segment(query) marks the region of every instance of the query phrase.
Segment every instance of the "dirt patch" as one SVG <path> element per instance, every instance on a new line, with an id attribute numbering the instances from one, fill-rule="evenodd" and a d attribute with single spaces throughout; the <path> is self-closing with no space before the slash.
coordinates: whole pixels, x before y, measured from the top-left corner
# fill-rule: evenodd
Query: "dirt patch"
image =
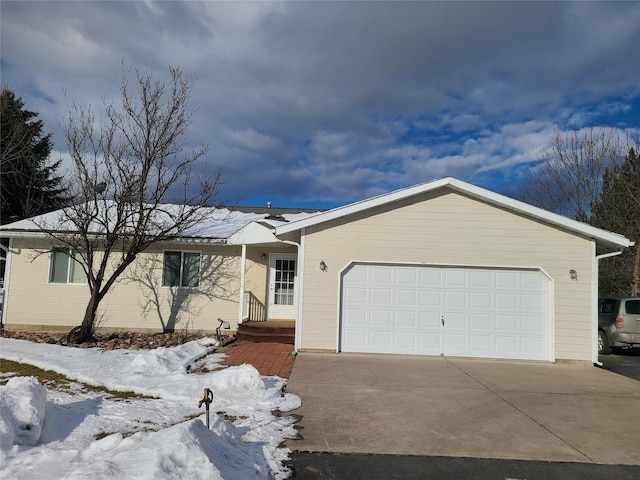
<path id="1" fill-rule="evenodd" d="M 70 344 L 66 341 L 67 333 L 26 332 L 2 331 L 0 334 L 1 337 L 32 341 L 32 342 L 54 344 L 66 346 L 73 346 L 79 348 L 101 348 L 105 350 L 124 349 L 136 350 L 141 349 L 154 349 L 160 347 L 174 347 L 195 340 L 202 338 L 207 335 L 200 333 L 186 333 L 182 332 L 178 333 L 156 333 L 122 332 L 106 334 L 96 334 L 91 341 L 76 345 Z"/>

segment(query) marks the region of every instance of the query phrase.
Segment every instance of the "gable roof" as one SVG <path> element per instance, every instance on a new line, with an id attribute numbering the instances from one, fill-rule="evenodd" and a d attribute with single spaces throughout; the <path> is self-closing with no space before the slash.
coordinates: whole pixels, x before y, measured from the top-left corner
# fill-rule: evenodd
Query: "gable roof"
<path id="1" fill-rule="evenodd" d="M 617 249 L 633 246 L 633 242 L 621 235 L 594 227 L 505 196 L 451 177 L 446 177 L 399 190 L 312 215 L 303 219 L 275 227 L 276 236 L 282 235 L 365 211 L 379 206 L 386 205 L 415 196 L 445 188 L 462 193 L 479 200 L 524 216 L 543 223 L 567 230 L 578 235 L 587 237 L 606 247 Z"/>

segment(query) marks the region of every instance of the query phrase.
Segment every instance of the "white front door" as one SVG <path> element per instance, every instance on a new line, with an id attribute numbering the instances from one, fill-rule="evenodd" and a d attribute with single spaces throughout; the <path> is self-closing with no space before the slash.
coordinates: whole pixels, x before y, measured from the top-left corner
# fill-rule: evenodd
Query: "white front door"
<path id="1" fill-rule="evenodd" d="M 268 319 L 295 319 L 296 287 L 296 280 L 297 256 L 294 254 L 270 254 L 269 284 L 269 294 Z"/>

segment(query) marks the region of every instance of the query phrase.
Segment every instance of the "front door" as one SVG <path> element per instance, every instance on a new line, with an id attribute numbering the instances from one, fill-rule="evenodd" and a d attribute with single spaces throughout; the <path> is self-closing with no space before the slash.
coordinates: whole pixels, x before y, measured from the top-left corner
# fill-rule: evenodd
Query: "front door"
<path id="1" fill-rule="evenodd" d="M 295 254 L 270 254 L 269 284 L 269 294 L 268 319 L 295 319 L 295 312 L 296 294 L 295 296 L 297 257 Z"/>

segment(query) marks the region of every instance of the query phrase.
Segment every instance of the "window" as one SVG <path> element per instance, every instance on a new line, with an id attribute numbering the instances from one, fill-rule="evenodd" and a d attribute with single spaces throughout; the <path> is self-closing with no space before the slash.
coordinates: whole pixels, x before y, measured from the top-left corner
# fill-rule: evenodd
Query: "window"
<path id="1" fill-rule="evenodd" d="M 84 270 L 79 262 L 80 257 L 76 254 L 72 254 L 69 249 L 57 249 L 52 252 L 49 281 L 50 283 L 77 284 L 87 284 L 87 278 Z"/>
<path id="2" fill-rule="evenodd" d="M 640 300 L 627 300 L 625 304 L 625 313 L 627 314 L 631 314 L 635 315 L 640 314 Z"/>
<path id="3" fill-rule="evenodd" d="M 618 305 L 619 301 L 614 299 L 607 299 L 602 301 L 602 303 L 600 307 L 600 312 L 603 313 L 608 314 L 616 312 L 617 310 Z"/>
<path id="4" fill-rule="evenodd" d="M 174 287 L 198 287 L 200 275 L 200 252 L 164 251 L 163 274 L 163 286 Z"/>
<path id="5" fill-rule="evenodd" d="M 293 305 L 294 303 L 295 261 L 296 260 L 281 260 L 276 260 L 275 273 L 275 292 L 274 303 L 277 305 Z"/>

